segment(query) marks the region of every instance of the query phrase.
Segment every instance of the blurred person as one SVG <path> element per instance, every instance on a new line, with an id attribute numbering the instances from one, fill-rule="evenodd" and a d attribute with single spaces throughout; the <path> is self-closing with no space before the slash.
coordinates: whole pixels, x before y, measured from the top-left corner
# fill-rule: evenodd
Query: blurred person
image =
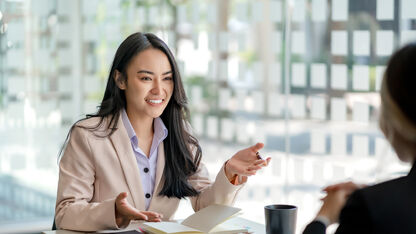
<path id="1" fill-rule="evenodd" d="M 103 99 L 97 113 L 89 115 L 78 121 L 72 126 L 62 149 L 63 155 L 60 160 L 60 167 L 55 219 L 57 228 L 81 231 L 93 231 L 105 229 L 115 229 L 125 227 L 133 220 L 158 221 L 171 219 L 177 209 L 181 198 L 189 197 L 195 211 L 212 204 L 232 205 L 238 192 L 249 176 L 254 175 L 263 167 L 268 165 L 270 158 L 263 159 L 255 154 L 264 146 L 261 142 L 251 147 L 241 150 L 224 163 L 214 182 L 210 181 L 207 169 L 201 161 L 202 153 L 198 141 L 191 133 L 188 121 L 189 113 L 186 105 L 187 100 L 175 58 L 165 43 L 153 34 L 134 33 L 122 42 L 115 55 L 109 75 Z"/>
<path id="2" fill-rule="evenodd" d="M 327 193 L 322 206 L 315 219 L 304 230 L 303 234 L 322 234 L 326 232 L 326 227 L 339 221 L 339 225 L 336 231 L 337 234 L 348 233 L 382 234 L 405 233 L 416 233 L 416 170 L 415 166 L 416 150 L 416 110 L 415 106 L 416 94 L 416 70 L 414 66 L 416 59 L 416 42 L 406 46 L 396 52 L 391 58 L 385 72 L 380 93 L 381 97 L 381 112 L 379 120 L 380 127 L 386 138 L 392 146 L 400 160 L 412 164 L 412 168 L 407 176 L 366 187 L 349 182 L 330 186 L 324 189 Z"/>

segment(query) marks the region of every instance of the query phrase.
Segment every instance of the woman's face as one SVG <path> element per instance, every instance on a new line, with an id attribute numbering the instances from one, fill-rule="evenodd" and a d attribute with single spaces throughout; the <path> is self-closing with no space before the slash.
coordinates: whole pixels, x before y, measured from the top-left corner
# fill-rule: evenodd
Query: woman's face
<path id="1" fill-rule="evenodd" d="M 155 118 L 159 117 L 163 112 L 167 105 L 172 95 L 174 86 L 173 77 L 173 72 L 167 56 L 160 50 L 151 48 L 150 48 L 141 52 L 133 58 L 127 68 L 127 82 L 117 82 L 117 76 L 116 78 L 116 82 L 120 88 L 125 91 L 127 106 L 127 111 L 129 115 L 134 115 L 140 118 L 147 118 L 145 117 Z M 119 75 L 122 75 L 118 72 Z"/>

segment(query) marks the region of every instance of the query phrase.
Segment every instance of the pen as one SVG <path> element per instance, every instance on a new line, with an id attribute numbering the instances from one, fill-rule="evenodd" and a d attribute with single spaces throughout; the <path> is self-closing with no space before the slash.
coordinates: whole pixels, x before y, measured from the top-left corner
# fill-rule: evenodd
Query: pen
<path id="1" fill-rule="evenodd" d="M 258 160 L 259 159 L 264 160 L 262 156 L 261 156 L 259 152 L 256 152 L 256 156 Z"/>

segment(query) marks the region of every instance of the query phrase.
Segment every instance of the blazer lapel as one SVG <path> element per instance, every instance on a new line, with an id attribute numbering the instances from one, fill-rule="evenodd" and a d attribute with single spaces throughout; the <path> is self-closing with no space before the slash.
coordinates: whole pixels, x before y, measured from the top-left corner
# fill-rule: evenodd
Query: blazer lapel
<path id="1" fill-rule="evenodd" d="M 124 173 L 125 180 L 130 190 L 130 193 L 132 197 L 134 207 L 140 210 L 145 210 L 144 192 L 143 191 L 141 181 L 140 174 L 134 153 L 132 148 L 131 143 L 126 130 L 122 121 L 121 115 L 120 115 L 117 126 L 118 126 L 117 130 L 110 136 L 110 138 L 116 151 L 119 158 L 122 169 Z"/>
<path id="2" fill-rule="evenodd" d="M 151 202 L 149 206 L 149 210 L 151 210 L 152 206 L 154 206 L 153 202 L 154 203 L 157 202 L 156 199 L 164 184 L 162 183 L 161 183 L 164 170 L 165 162 L 165 158 L 164 147 L 163 142 L 161 142 L 158 147 L 158 155 L 156 169 L 156 174 L 154 190 Z"/>

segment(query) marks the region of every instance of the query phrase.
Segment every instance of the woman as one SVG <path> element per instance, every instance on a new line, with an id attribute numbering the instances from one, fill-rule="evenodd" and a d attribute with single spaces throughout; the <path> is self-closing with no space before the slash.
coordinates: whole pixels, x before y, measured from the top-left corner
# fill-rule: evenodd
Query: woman
<path id="1" fill-rule="evenodd" d="M 383 80 L 381 92 L 381 105 L 380 128 L 396 152 L 400 160 L 412 164 L 412 168 L 407 176 L 392 180 L 369 187 L 357 189 L 361 187 L 352 183 L 345 183 L 327 187 L 327 196 L 323 199 L 324 203 L 315 220 L 306 227 L 303 234 L 320 233 L 325 233 L 326 226 L 339 221 L 339 226 L 336 233 L 362 233 L 371 234 L 416 233 L 416 220 L 415 216 L 416 210 L 416 170 L 415 166 L 416 152 L 416 111 L 415 106 L 416 94 L 415 90 L 416 84 L 416 71 L 414 67 L 416 59 L 416 44 L 410 44 L 401 49 L 392 56 L 388 64 Z"/>
<path id="2" fill-rule="evenodd" d="M 270 158 L 263 160 L 256 157 L 256 152 L 262 148 L 263 144 L 259 143 L 249 148 L 239 151 L 224 164 L 213 183 L 209 180 L 207 170 L 201 162 L 201 149 L 196 138 L 191 135 L 187 121 L 189 114 L 186 105 L 187 100 L 174 57 L 164 42 L 152 34 L 134 33 L 122 42 L 116 53 L 109 76 L 103 99 L 97 113 L 77 122 L 71 129 L 65 150 L 60 162 L 60 169 L 55 220 L 58 228 L 85 231 L 93 231 L 105 229 L 114 229 L 127 226 L 131 220 L 159 221 L 170 219 L 177 209 L 180 199 L 189 196 L 194 210 L 198 210 L 211 204 L 232 204 L 238 192 L 247 179 L 269 163 Z"/>

